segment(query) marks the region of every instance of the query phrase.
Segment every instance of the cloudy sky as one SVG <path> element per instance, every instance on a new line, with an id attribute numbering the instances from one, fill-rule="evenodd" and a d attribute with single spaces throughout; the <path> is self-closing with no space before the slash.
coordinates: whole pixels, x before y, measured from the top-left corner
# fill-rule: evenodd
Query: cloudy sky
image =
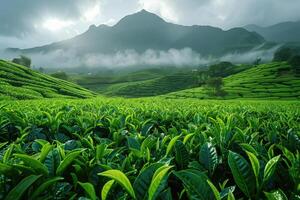
<path id="1" fill-rule="evenodd" d="M 225 29 L 250 24 L 256 24 L 264 26 L 271 25 L 279 22 L 300 20 L 300 0 L 1 0 L 0 5 L 0 49 L 10 47 L 26 48 L 44 44 L 72 37 L 86 31 L 91 24 L 99 25 L 104 24 L 113 25 L 124 16 L 138 11 L 144 9 L 159 15 L 167 21 L 185 25 L 192 25 L 196 24 L 217 26 Z"/>

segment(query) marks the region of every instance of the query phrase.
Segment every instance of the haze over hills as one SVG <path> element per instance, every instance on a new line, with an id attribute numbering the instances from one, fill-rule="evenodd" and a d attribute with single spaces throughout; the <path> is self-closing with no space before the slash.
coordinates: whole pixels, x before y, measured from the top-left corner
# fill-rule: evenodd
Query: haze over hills
<path id="1" fill-rule="evenodd" d="M 57 50 L 70 50 L 74 51 L 79 55 L 90 53 L 105 53 L 103 54 L 114 53 L 131 49 L 139 53 L 144 52 L 149 49 L 156 50 L 182 49 L 188 47 L 194 51 L 202 55 L 209 55 L 218 56 L 233 52 L 244 52 L 250 50 L 259 45 L 265 42 L 264 38 L 254 32 L 250 32 L 242 28 L 236 28 L 225 31 L 219 28 L 207 26 L 185 26 L 168 23 L 156 15 L 148 12 L 145 9 L 140 12 L 127 16 L 122 19 L 114 26 L 101 25 L 97 27 L 93 25 L 86 32 L 71 39 L 35 48 L 18 50 L 24 53 L 46 53 Z"/>
<path id="2" fill-rule="evenodd" d="M 249 31 L 254 31 L 261 35 L 268 41 L 277 42 L 277 43 L 296 42 L 300 42 L 300 21 L 295 21 L 297 22 L 285 22 L 276 24 L 271 26 L 263 27 L 255 25 L 248 25 L 243 28 L 247 29 Z"/>

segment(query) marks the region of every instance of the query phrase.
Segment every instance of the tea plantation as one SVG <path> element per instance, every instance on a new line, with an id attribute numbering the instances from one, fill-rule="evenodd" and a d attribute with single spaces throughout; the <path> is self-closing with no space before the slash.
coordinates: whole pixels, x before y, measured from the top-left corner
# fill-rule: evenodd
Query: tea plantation
<path id="1" fill-rule="evenodd" d="M 146 199 L 198 199 L 202 200 L 219 199 L 277 199 L 300 199 L 300 103 L 296 101 L 229 101 L 169 100 L 160 98 L 128 99 L 97 98 L 85 100 L 46 100 L 0 101 L 0 199 L 16 200 L 21 199 L 133 199 L 141 200 Z"/>
<path id="2" fill-rule="evenodd" d="M 77 85 L 63 80 L 57 79 L 47 75 L 37 72 L 23 66 L 12 63 L 4 60 L 0 60 L 0 100 L 15 99 L 28 99 L 51 98 L 87 98 L 95 96 L 95 93 L 92 92 Z"/>
<path id="3" fill-rule="evenodd" d="M 290 65 L 284 62 L 275 62 L 273 63 L 263 64 L 224 78 L 224 88 L 226 95 L 221 98 L 228 99 L 272 99 L 293 99 L 295 100 L 300 99 L 300 77 L 295 75 L 295 74 L 292 70 Z M 195 88 L 176 92 L 165 95 L 168 98 L 194 98 L 203 99 L 216 98 L 208 95 L 204 87 L 198 87 L 200 88 Z"/>

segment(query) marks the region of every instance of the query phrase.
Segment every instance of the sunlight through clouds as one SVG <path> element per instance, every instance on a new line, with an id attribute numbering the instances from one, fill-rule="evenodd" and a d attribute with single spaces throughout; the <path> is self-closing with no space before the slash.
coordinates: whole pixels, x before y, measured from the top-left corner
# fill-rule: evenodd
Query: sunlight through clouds
<path id="1" fill-rule="evenodd" d="M 51 31 L 55 32 L 67 27 L 68 27 L 74 24 L 74 22 L 70 21 L 64 21 L 59 19 L 53 18 L 51 19 L 47 19 L 44 23 L 43 21 L 42 27 Z"/>

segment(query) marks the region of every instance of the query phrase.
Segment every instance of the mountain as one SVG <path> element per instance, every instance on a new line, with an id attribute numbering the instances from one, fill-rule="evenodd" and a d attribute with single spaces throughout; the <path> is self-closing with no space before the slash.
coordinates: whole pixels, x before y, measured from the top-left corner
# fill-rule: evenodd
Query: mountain
<path id="1" fill-rule="evenodd" d="M 277 43 L 296 42 L 300 42 L 300 21 L 296 21 L 298 22 L 285 22 L 266 27 L 262 27 L 255 25 L 248 25 L 243 28 L 247 29 L 249 31 L 254 31 L 261 35 L 268 41 L 277 42 Z"/>
<path id="2" fill-rule="evenodd" d="M 224 78 L 224 89 L 226 93 L 225 99 L 240 99 L 244 98 L 249 99 L 287 99 L 300 100 L 300 80 L 298 76 L 295 76 L 295 72 L 292 70 L 290 65 L 285 62 L 275 62 L 273 63 L 263 64 Z M 208 96 L 207 93 L 203 87 L 195 88 L 172 93 L 165 95 L 166 98 L 180 98 L 213 99 L 217 97 Z"/>
<path id="3" fill-rule="evenodd" d="M 26 67 L 19 65 L 13 63 L 5 60 L 0 60 L 0 100 L 19 99 L 28 99 L 51 98 L 87 98 L 95 96 L 95 93 L 92 92 L 77 85 L 63 80 L 57 79 L 47 75 L 32 70 Z"/>
<path id="4" fill-rule="evenodd" d="M 125 17 L 112 27 L 104 25 L 97 26 L 93 25 L 84 33 L 71 39 L 35 48 L 19 50 L 23 53 L 32 53 L 43 52 L 45 53 L 59 49 L 76 51 L 80 55 L 91 53 L 107 53 L 107 54 L 130 49 L 136 50 L 138 52 L 143 52 L 148 49 L 159 50 L 168 50 L 172 48 L 181 49 L 188 47 L 203 55 L 220 55 L 231 52 L 242 52 L 247 51 L 265 42 L 264 38 L 256 33 L 248 31 L 242 28 L 236 28 L 226 31 L 218 28 L 207 26 L 185 26 L 169 23 L 152 13 L 143 10 L 139 12 Z"/>

